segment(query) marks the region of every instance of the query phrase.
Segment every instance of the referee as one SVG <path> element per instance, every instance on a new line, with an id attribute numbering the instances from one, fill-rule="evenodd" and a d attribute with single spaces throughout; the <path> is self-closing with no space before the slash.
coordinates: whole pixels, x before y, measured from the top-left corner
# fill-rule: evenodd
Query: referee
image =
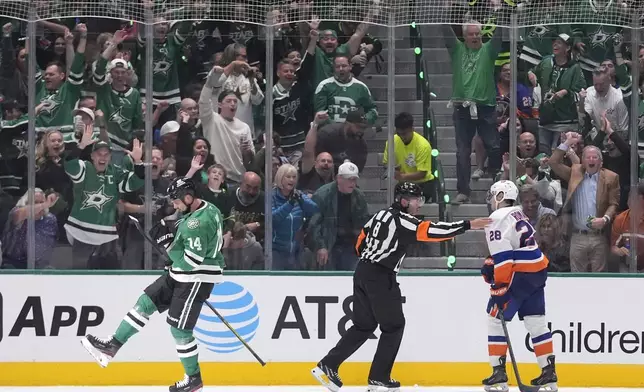
<path id="1" fill-rule="evenodd" d="M 353 324 L 336 345 L 317 365 L 312 371 L 315 378 L 332 392 L 338 391 L 343 384 L 338 374 L 338 367 L 366 342 L 368 338 L 380 324 L 381 333 L 379 342 L 370 371 L 367 391 L 398 391 L 401 385 L 398 381 L 391 379 L 391 371 L 401 343 L 405 322 L 402 307 L 402 295 L 396 277 L 406 253 L 407 246 L 418 241 L 436 242 L 448 240 L 470 229 L 482 229 L 492 221 L 486 218 L 451 223 L 422 221 L 414 217 L 425 201 L 419 185 L 409 182 L 396 185 L 392 206 L 377 213 L 365 224 L 357 240 L 356 249 L 360 260 L 353 276 Z"/>

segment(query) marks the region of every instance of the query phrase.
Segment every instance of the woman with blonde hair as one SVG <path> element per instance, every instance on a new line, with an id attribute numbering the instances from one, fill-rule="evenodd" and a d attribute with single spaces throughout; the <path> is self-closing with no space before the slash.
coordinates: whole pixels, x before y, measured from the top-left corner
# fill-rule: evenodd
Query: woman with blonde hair
<path id="1" fill-rule="evenodd" d="M 287 270 L 299 269 L 299 256 L 302 249 L 302 239 L 301 230 L 306 220 L 311 218 L 318 210 L 317 205 L 305 194 L 295 188 L 298 178 L 297 168 L 290 164 L 282 164 L 276 173 L 274 182 L 275 186 L 272 193 L 272 211 L 273 233 L 272 247 L 273 269 L 280 270 Z"/>
<path id="2" fill-rule="evenodd" d="M 58 233 L 60 234 L 64 233 L 63 227 L 69 215 L 73 201 L 73 185 L 71 179 L 66 173 L 63 167 L 63 154 L 65 150 L 65 146 L 62 133 L 57 130 L 50 130 L 44 134 L 36 146 L 36 187 L 45 190 L 49 193 L 54 191 L 60 198 L 51 212 L 56 216 L 59 228 Z M 67 243 L 66 235 L 60 235 L 60 242 Z"/>
<path id="3" fill-rule="evenodd" d="M 568 245 L 565 240 L 561 221 L 556 215 L 550 214 L 544 214 L 538 221 L 536 227 L 536 238 L 540 249 L 545 256 L 549 259 L 548 272 L 570 272 L 570 262 L 568 252 Z"/>

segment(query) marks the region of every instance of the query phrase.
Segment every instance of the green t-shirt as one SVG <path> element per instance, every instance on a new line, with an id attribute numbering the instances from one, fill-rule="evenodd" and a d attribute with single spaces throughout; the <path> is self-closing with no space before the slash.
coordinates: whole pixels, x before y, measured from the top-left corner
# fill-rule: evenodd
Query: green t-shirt
<path id="1" fill-rule="evenodd" d="M 480 49 L 469 49 L 461 40 L 455 40 L 455 45 L 450 49 L 450 54 L 452 58 L 453 78 L 452 87 L 453 87 L 452 100 L 457 101 L 471 101 L 481 105 L 492 106 L 496 106 L 496 88 L 494 80 L 495 64 L 499 51 L 494 45 L 494 40 L 484 43 Z"/>

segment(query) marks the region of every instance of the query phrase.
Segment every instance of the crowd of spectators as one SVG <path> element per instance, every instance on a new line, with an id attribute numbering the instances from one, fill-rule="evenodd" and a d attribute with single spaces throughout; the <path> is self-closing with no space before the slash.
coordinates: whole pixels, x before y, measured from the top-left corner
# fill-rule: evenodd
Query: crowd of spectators
<path id="1" fill-rule="evenodd" d="M 444 39 L 452 61 L 453 83 L 452 104 L 457 148 L 457 194 L 453 202 L 458 205 L 471 202 L 471 182 L 484 178 L 515 180 L 520 190 L 520 203 L 537 231 L 538 242 L 550 260 L 550 270 L 560 272 L 615 272 L 628 270 L 630 239 L 640 234 L 630 234 L 630 207 L 641 204 L 638 189 L 631 190 L 631 116 L 638 117 L 638 132 L 642 131 L 644 112 L 641 102 L 638 111 L 632 114 L 630 100 L 636 95 L 642 103 L 642 77 L 637 90 L 632 86 L 631 65 L 635 60 L 644 66 L 644 46 L 638 52 L 628 44 L 630 31 L 615 26 L 624 23 L 630 8 L 616 6 L 609 2 L 593 2 L 578 9 L 570 2 L 544 0 L 533 4 L 532 12 L 542 12 L 541 25 L 522 29 L 518 59 L 504 58 L 501 52 L 507 47 L 502 28 L 490 29 L 480 23 L 490 19 L 477 20 L 485 6 L 480 2 L 465 15 L 454 12 L 459 23 L 442 26 Z M 567 12 L 582 12 L 584 19 L 595 24 L 557 24 L 558 18 Z M 515 127 L 517 138 L 516 162 L 510 162 L 509 127 Z M 509 7 L 499 4 L 486 10 L 501 18 L 514 11 Z M 517 91 L 509 91 L 512 76 L 517 80 Z M 517 108 L 510 107 L 510 94 L 516 94 Z M 510 111 L 516 111 L 516 124 L 510 124 Z M 516 62 L 517 75 L 511 75 L 511 60 Z M 517 178 L 510 178 L 510 166 L 515 165 Z M 474 151 L 476 158 L 473 173 L 471 156 Z"/>
<path id="2" fill-rule="evenodd" d="M 369 87 L 358 77 L 382 50 L 381 41 L 367 33 L 369 23 L 379 12 L 377 5 L 365 10 L 362 24 L 320 19 L 310 10 L 306 23 L 289 23 L 292 6 L 272 10 L 275 19 L 274 86 L 266 86 L 265 28 L 251 23 L 175 20 L 176 11 L 163 2 L 141 1 L 141 8 L 154 8 L 152 59 L 146 58 L 145 26 L 125 19 L 59 18 L 48 7 L 39 7 L 36 42 L 26 39 L 26 22 L 6 19 L 2 21 L 0 79 L 2 118 L 0 137 L 0 224 L 2 228 L 2 268 L 27 268 L 27 164 L 28 84 L 35 83 L 36 165 L 36 268 L 144 269 L 144 240 L 126 215 L 142 218 L 150 204 L 154 222 L 178 220 L 165 194 L 169 181 L 177 175 L 196 179 L 201 197 L 219 207 L 225 219 L 223 252 L 229 269 L 263 269 L 265 241 L 271 241 L 273 269 L 310 270 L 352 270 L 358 262 L 353 247 L 361 227 L 369 218 L 367 199 L 357 183 L 367 164 L 368 146 L 365 138 L 380 115 Z M 642 188 L 630 190 L 630 116 L 644 117 L 644 104 L 638 113 L 630 113 L 632 52 L 622 29 L 600 25 L 548 25 L 548 19 L 564 2 L 545 0 L 533 4 L 545 15 L 544 24 L 525 30 L 519 50 L 518 75 L 512 75 L 502 27 L 494 28 L 482 14 L 515 12 L 503 2 L 471 2 L 469 9 L 452 11 L 453 25 L 442 25 L 442 34 L 452 62 L 453 85 L 451 101 L 457 150 L 457 191 L 454 204 L 470 203 L 470 183 L 484 178 L 509 179 L 510 165 L 515 165 L 522 207 L 537 230 L 540 245 L 551 260 L 551 271 L 615 271 L 625 269 L 631 239 L 629 206 L 644 201 Z M 400 111 L 394 122 L 395 181 L 416 181 L 431 201 L 436 192 L 431 143 L 415 130 L 414 115 Z M 272 89 L 272 150 L 264 148 L 266 89 Z M 145 200 L 143 161 L 151 163 L 152 198 Z M 36 81 L 28 80 L 29 45 L 35 45 Z M 517 128 L 517 162 L 510 162 L 510 127 Z M 152 72 L 152 104 L 146 103 L 145 72 Z M 266 160 L 272 161 L 272 194 L 266 194 Z M 516 93 L 517 123 L 510 125 L 510 95 Z M 151 112 L 153 140 L 145 140 L 145 112 Z M 243 20 L 244 2 L 235 2 L 236 20 Z M 272 218 L 272 233 L 265 233 L 266 215 Z M 162 261 L 154 254 L 152 268 L 162 269 Z M 512 77 L 517 77 L 517 92 L 510 91 Z M 637 56 L 644 70 L 644 48 Z M 151 158 L 142 153 L 152 143 Z M 388 164 L 387 146 L 381 163 Z M 598 46 L 597 31 L 605 35 Z"/>
<path id="3" fill-rule="evenodd" d="M 376 8 L 364 11 L 364 24 L 321 20 L 310 10 L 306 23 L 289 23 L 288 18 L 294 7 L 275 8 L 271 14 L 279 24 L 273 28 L 275 85 L 266 87 L 265 27 L 243 22 L 172 20 L 178 11 L 165 2 L 140 1 L 140 8 L 154 10 L 152 59 L 147 58 L 146 26 L 126 20 L 90 18 L 56 18 L 53 9 L 39 3 L 36 42 L 28 42 L 25 21 L 4 19 L 2 25 L 0 77 L 2 119 L 0 168 L 2 247 L 2 268 L 27 268 L 28 168 L 28 84 L 35 84 L 36 169 L 35 198 L 36 267 L 68 269 L 144 269 L 145 241 L 127 215 L 142 219 L 151 205 L 153 223 L 179 219 L 165 193 L 171 179 L 182 175 L 196 180 L 200 197 L 216 205 L 224 217 L 223 251 L 229 269 L 265 269 L 264 244 L 271 240 L 274 269 L 352 270 L 358 262 L 352 245 L 368 217 L 366 199 L 356 183 L 366 163 L 367 147 L 364 137 L 379 116 L 368 86 L 356 78 L 383 48 L 379 40 L 367 34 L 370 20 L 380 11 Z M 264 149 L 266 88 L 272 88 L 273 150 Z M 29 46 L 36 45 L 36 79 L 28 80 Z M 272 159 L 272 191 L 265 195 L 265 162 Z M 144 162 L 151 164 L 151 199 L 146 199 Z M 152 112 L 153 139 L 145 140 L 145 112 Z M 146 102 L 146 72 L 152 72 L 152 103 Z M 162 259 L 153 254 L 151 269 L 163 269 Z M 272 217 L 273 233 L 265 233 L 266 214 Z M 182 2 L 198 11 L 204 11 L 202 2 Z M 242 21 L 245 2 L 236 2 L 235 7 Z M 142 153 L 152 144 L 149 160 Z"/>

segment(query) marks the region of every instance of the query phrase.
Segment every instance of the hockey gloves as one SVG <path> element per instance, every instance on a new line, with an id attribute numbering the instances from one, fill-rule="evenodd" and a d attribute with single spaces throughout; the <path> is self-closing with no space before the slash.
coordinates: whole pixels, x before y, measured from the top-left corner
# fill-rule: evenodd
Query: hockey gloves
<path id="1" fill-rule="evenodd" d="M 509 290 L 509 286 L 506 284 L 492 284 L 490 289 L 491 299 L 494 304 L 491 314 L 496 315 L 499 309 L 505 310 L 507 307 L 511 297 Z"/>
<path id="2" fill-rule="evenodd" d="M 172 243 L 174 239 L 174 228 L 172 224 L 167 224 L 165 220 L 160 220 L 150 231 L 150 235 L 162 249 L 167 250 Z M 172 261 L 167 261 L 165 265 L 170 265 Z"/>
<path id="3" fill-rule="evenodd" d="M 486 283 L 491 284 L 493 284 L 494 280 L 494 262 L 493 257 L 489 256 L 485 259 L 484 264 L 481 268 L 481 273 Z"/>

